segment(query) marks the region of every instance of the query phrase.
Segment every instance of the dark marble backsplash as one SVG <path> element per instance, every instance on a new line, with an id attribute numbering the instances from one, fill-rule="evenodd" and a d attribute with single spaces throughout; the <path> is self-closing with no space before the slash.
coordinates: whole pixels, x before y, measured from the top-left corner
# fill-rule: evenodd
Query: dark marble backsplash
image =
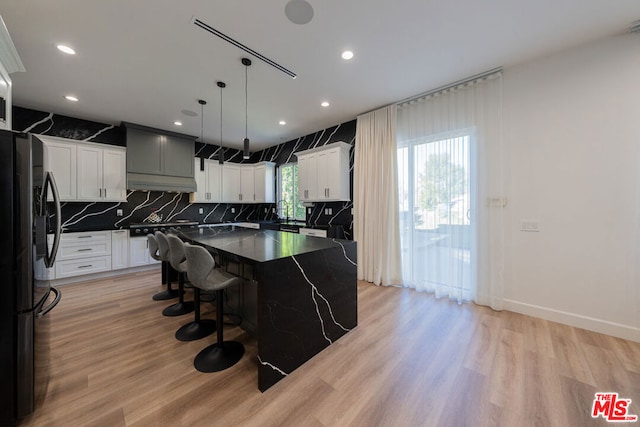
<path id="1" fill-rule="evenodd" d="M 126 228 L 129 224 L 143 222 L 153 211 L 162 216 L 163 222 L 180 219 L 185 219 L 206 223 L 272 220 L 276 219 L 275 204 L 231 204 L 223 203 L 213 204 L 189 203 L 189 193 L 128 191 L 126 202 L 115 203 L 103 202 L 68 202 L 62 204 L 62 222 L 65 231 L 77 231 Z M 121 126 L 106 124 L 13 106 L 13 125 L 15 130 L 126 147 L 126 134 Z M 234 163 L 253 163 L 269 161 L 281 164 L 296 162 L 295 152 L 339 141 L 355 144 L 356 121 L 354 120 L 250 154 L 250 159 L 244 161 L 241 150 L 224 148 L 224 161 Z M 352 202 L 317 203 L 306 210 L 306 223 L 314 226 L 337 225 L 344 227 L 345 237 L 351 239 L 353 234 Z M 195 142 L 195 157 L 217 159 L 223 149 L 219 146 Z M 350 161 L 351 189 L 352 194 L 354 150 L 352 148 Z M 325 215 L 326 208 L 333 210 L 331 214 Z M 117 215 L 121 208 L 122 216 Z"/>

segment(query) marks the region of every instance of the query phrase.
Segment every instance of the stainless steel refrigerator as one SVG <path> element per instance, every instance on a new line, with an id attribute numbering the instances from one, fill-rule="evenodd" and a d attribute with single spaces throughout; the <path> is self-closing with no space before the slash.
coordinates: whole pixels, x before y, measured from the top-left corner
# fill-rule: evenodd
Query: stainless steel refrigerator
<path id="1" fill-rule="evenodd" d="M 45 280 L 38 280 L 39 274 L 35 274 L 35 267 L 52 268 L 60 238 L 60 205 L 53 175 L 45 171 L 43 165 L 43 143 L 29 134 L 0 130 L 0 228 L 0 352 L 0 425 L 14 425 L 22 418 L 31 413 L 44 396 L 49 380 L 49 313 L 60 300 L 61 294 Z M 47 233 L 54 234 L 52 245 L 48 244 Z"/>

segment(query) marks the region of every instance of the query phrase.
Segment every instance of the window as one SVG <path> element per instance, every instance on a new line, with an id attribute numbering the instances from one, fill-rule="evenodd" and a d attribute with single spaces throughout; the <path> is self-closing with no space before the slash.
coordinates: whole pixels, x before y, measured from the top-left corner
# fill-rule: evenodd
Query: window
<path id="1" fill-rule="evenodd" d="M 435 136 L 402 143 L 398 149 L 398 167 L 401 237 L 403 257 L 403 277 L 420 290 L 434 291 L 437 296 L 447 295 L 459 301 L 472 299 L 472 264 L 474 256 L 472 242 L 475 231 L 472 204 L 475 197 L 472 173 L 471 146 L 472 136 L 466 133 Z"/>
<path id="2" fill-rule="evenodd" d="M 278 166 L 278 195 L 277 204 L 278 214 L 280 218 L 291 218 L 305 220 L 305 207 L 298 200 L 298 167 L 297 163 L 289 163 Z"/>

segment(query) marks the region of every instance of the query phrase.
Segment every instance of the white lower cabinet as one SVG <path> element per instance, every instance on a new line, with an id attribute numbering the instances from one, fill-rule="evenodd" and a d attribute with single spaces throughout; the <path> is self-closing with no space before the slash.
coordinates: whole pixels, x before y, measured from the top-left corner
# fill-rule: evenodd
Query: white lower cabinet
<path id="1" fill-rule="evenodd" d="M 55 264 L 55 275 L 56 279 L 106 271 L 111 271 L 111 231 L 96 231 L 94 232 L 64 233 L 61 237 Z"/>
<path id="2" fill-rule="evenodd" d="M 129 249 L 129 267 L 143 266 L 146 265 L 160 263 L 160 261 L 157 261 L 149 255 L 148 241 L 146 235 L 141 237 L 130 237 L 129 242 L 130 242 Z"/>
<path id="3" fill-rule="evenodd" d="M 52 268 L 46 269 L 42 263 L 36 264 L 35 273 L 38 279 L 45 280 L 55 280 L 90 274 L 121 270 L 132 267 L 142 266 L 159 263 L 149 256 L 146 236 L 138 237 L 130 237 L 129 230 L 106 230 L 102 231 L 62 233 L 55 264 Z M 49 244 L 52 245 L 53 235 L 48 235 Z"/>
<path id="4" fill-rule="evenodd" d="M 112 242 L 112 263 L 111 268 L 114 270 L 121 269 L 129 267 L 129 250 L 130 246 L 129 237 L 129 232 L 126 230 L 114 230 L 111 232 Z"/>

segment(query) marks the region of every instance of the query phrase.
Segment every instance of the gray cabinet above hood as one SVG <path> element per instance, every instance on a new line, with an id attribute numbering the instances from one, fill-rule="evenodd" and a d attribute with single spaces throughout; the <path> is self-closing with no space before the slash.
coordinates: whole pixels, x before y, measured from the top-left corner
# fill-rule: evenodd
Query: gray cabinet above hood
<path id="1" fill-rule="evenodd" d="M 196 183 L 194 177 L 195 137 L 124 122 L 122 124 L 126 130 L 127 156 L 127 177 L 128 189 L 135 190 L 189 192 L 196 192 Z"/>

